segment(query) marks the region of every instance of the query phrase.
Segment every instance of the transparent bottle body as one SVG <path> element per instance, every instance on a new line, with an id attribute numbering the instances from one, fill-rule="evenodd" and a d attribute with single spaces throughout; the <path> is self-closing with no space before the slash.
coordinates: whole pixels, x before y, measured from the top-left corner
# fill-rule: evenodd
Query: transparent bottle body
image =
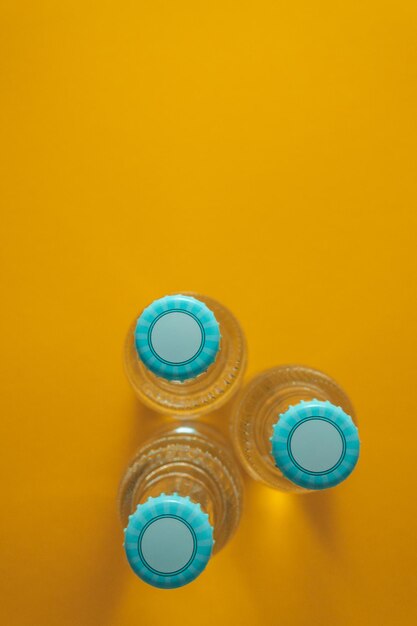
<path id="1" fill-rule="evenodd" d="M 185 295 L 192 296 L 205 303 L 214 314 L 220 326 L 221 338 L 220 348 L 215 361 L 205 372 L 195 378 L 181 382 L 177 381 L 170 381 L 157 376 L 147 368 L 139 358 L 135 347 L 134 334 L 137 320 L 131 325 L 126 339 L 124 357 L 126 374 L 138 398 L 157 412 L 169 412 L 180 418 L 194 417 L 208 412 L 218 408 L 234 395 L 241 384 L 246 365 L 246 343 L 244 335 L 238 321 L 228 309 L 214 299 L 197 294 L 181 292 Z"/>
<path id="2" fill-rule="evenodd" d="M 239 466 L 232 450 L 228 448 L 225 440 L 217 430 L 203 423 L 177 422 L 156 433 L 153 438 L 144 443 L 138 450 L 126 471 L 119 488 L 118 503 L 120 516 L 123 526 L 127 526 L 129 515 L 135 511 L 138 504 L 142 504 L 150 497 L 157 497 L 163 493 L 167 495 L 175 493 L 184 497 L 188 497 L 194 502 L 200 504 L 202 511 L 208 514 L 212 528 L 215 542 L 212 553 L 219 551 L 229 540 L 237 528 L 240 519 L 242 507 L 243 489 Z"/>
<path id="3" fill-rule="evenodd" d="M 356 422 L 353 406 L 345 392 L 332 378 L 320 371 L 300 365 L 288 365 L 270 369 L 256 376 L 242 391 L 236 401 L 231 422 L 231 435 L 236 452 L 243 466 L 252 477 L 272 487 L 285 491 L 304 492 L 309 490 L 296 485 L 286 478 L 276 466 L 271 452 L 272 448 L 270 439 L 273 432 L 273 427 L 279 420 L 279 415 L 287 410 L 290 405 L 296 405 L 302 400 L 307 401 L 315 399 L 323 401 L 327 400 L 340 407 Z"/>

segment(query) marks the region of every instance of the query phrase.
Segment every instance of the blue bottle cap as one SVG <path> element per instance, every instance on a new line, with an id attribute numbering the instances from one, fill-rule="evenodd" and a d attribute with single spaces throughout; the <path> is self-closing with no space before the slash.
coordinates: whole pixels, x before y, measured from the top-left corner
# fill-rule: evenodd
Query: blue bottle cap
<path id="1" fill-rule="evenodd" d="M 219 325 L 212 311 L 202 302 L 190 296 L 178 295 L 164 297 L 155 301 L 143 311 L 137 321 L 135 332 L 135 344 L 138 355 L 146 367 L 158 376 L 170 380 L 183 381 L 194 378 L 206 371 L 215 360 L 220 347 L 220 334 Z"/>
<path id="2" fill-rule="evenodd" d="M 129 563 L 135 573 L 145 582 L 156 587 L 168 589 L 180 587 L 192 581 L 201 574 L 210 559 L 214 542 L 213 537 L 213 529 L 206 514 L 202 512 L 200 505 L 193 502 L 187 497 L 182 497 L 175 493 L 171 495 L 162 494 L 156 498 L 149 498 L 145 503 L 138 505 L 137 509 L 129 518 L 128 526 L 125 530 L 125 541 L 124 546 Z"/>
<path id="3" fill-rule="evenodd" d="M 307 489 L 318 490 L 334 486 L 346 479 L 354 468 L 358 460 L 360 445 L 358 431 L 350 416 L 345 413 L 342 408 L 334 405 L 327 401 L 312 400 L 308 402 L 302 401 L 279 416 L 279 421 L 273 426 L 272 452 L 276 465 L 289 480 L 298 485 Z"/>

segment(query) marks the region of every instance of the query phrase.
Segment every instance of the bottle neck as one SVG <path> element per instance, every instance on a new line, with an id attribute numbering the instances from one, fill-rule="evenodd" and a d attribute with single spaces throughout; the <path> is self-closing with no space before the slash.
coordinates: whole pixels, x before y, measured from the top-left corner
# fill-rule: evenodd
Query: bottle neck
<path id="1" fill-rule="evenodd" d="M 242 487 L 240 475 L 234 459 L 218 432 L 204 424 L 183 423 L 159 434 L 155 439 L 143 445 L 127 470 L 119 490 L 119 505 L 122 522 L 126 527 L 129 515 L 135 511 L 138 505 L 144 503 L 150 497 L 157 497 L 163 494 L 170 495 L 176 493 L 200 505 L 203 512 L 208 514 L 210 523 L 214 530 L 215 544 L 214 551 L 218 551 L 228 540 L 233 533 L 239 520 L 241 508 Z"/>
<path id="2" fill-rule="evenodd" d="M 208 514 L 211 525 L 214 527 L 219 516 L 218 505 L 219 500 L 216 493 L 216 486 L 208 473 L 202 468 L 194 464 L 190 461 L 174 461 L 159 465 L 149 470 L 144 478 L 139 477 L 132 495 L 132 511 L 136 509 L 137 505 L 143 503 L 150 497 L 157 497 L 163 493 L 168 495 L 176 493 L 183 497 L 188 497 L 194 502 L 200 504 L 202 511 Z"/>

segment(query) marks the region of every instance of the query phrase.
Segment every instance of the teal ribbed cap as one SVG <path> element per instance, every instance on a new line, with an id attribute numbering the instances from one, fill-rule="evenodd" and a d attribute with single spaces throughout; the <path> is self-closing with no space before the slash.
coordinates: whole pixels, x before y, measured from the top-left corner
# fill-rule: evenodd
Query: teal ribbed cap
<path id="1" fill-rule="evenodd" d="M 358 460 L 360 445 L 358 431 L 350 416 L 344 412 L 342 408 L 334 405 L 327 401 L 312 400 L 308 402 L 303 401 L 294 406 L 290 406 L 286 412 L 279 415 L 279 419 L 273 428 L 272 443 L 272 454 L 277 466 L 287 478 L 296 484 L 307 489 L 318 490 L 334 486 L 346 479 L 353 470 Z"/>
<path id="2" fill-rule="evenodd" d="M 215 360 L 220 346 L 220 334 L 219 325 L 213 313 L 206 304 L 193 297 L 178 294 L 164 297 L 155 301 L 144 310 L 138 319 L 135 330 L 135 344 L 138 355 L 146 367 L 158 376 L 170 380 L 183 381 L 194 378 L 206 371 Z"/>
<path id="3" fill-rule="evenodd" d="M 187 584 L 201 574 L 210 559 L 214 542 L 213 537 L 213 529 L 206 514 L 202 512 L 200 505 L 191 501 L 188 497 L 182 497 L 175 493 L 171 495 L 162 494 L 156 498 L 149 498 L 145 503 L 138 505 L 137 509 L 129 518 L 129 522 L 125 532 L 125 541 L 124 546 L 128 561 L 134 572 L 145 582 L 156 587 L 167 589 L 177 588 Z"/>

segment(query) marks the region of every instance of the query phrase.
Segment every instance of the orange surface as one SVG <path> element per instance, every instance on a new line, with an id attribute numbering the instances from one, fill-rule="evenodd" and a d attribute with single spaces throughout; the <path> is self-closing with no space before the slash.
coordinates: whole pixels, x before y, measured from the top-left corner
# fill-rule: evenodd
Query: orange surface
<path id="1" fill-rule="evenodd" d="M 416 206 L 417 10 L 415 2 L 236 2 L 5 1 L 1 3 L 1 152 L 2 358 L 1 362 L 2 428 L 1 598 L 0 621 L 3 626 L 160 626 L 164 625 L 411 626 L 417 623 L 416 590 L 417 565 L 415 476 L 416 428 Z M 362 433 L 362 458 L 354 475 L 334 492 L 302 497 L 288 497 L 248 481 L 244 517 L 236 537 L 193 585 L 169 593 L 149 588 L 136 579 L 125 562 L 114 502 L 119 478 L 137 444 L 158 420 L 138 406 L 124 377 L 120 358 L 126 329 L 139 308 L 155 296 L 183 288 L 217 296 L 240 317 L 250 345 L 249 374 L 278 363 L 301 362 L 326 370 L 345 386 L 356 405 Z M 217 418 L 227 420 L 228 407 Z"/>

